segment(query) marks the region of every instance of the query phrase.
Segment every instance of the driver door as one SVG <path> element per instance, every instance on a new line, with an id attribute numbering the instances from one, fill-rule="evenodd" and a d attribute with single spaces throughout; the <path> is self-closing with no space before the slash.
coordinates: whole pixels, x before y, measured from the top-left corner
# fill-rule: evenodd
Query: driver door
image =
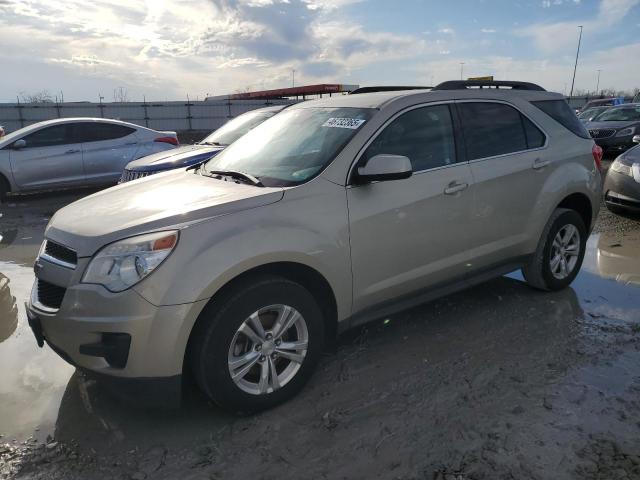
<path id="1" fill-rule="evenodd" d="M 469 258 L 468 227 L 472 209 L 472 176 L 468 163 L 458 162 L 451 110 L 447 103 L 415 108 L 399 115 L 378 134 L 366 149 L 358 164 L 365 164 L 368 159 L 378 154 L 406 155 L 411 161 L 413 173 L 408 179 L 375 182 L 362 185 L 351 185 L 347 190 L 353 278 L 353 312 L 430 287 L 464 278 Z"/>
<path id="2" fill-rule="evenodd" d="M 10 160 L 14 179 L 20 190 L 39 189 L 49 187 L 81 185 L 85 179 L 84 175 L 82 145 L 74 140 L 72 124 L 64 123 L 43 128 L 21 138 L 27 143 L 24 147 L 10 150 Z"/>

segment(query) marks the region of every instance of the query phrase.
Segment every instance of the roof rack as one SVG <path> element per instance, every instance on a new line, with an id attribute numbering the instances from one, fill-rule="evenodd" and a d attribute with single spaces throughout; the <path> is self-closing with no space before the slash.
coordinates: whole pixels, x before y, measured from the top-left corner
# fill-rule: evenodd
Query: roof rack
<path id="1" fill-rule="evenodd" d="M 509 88 L 513 90 L 542 91 L 547 91 L 540 86 L 530 82 L 512 81 L 496 81 L 474 80 L 459 80 L 442 82 L 431 90 L 459 90 L 473 88 Z"/>
<path id="2" fill-rule="evenodd" d="M 421 86 L 369 86 L 367 87 L 361 87 L 350 92 L 351 95 L 356 94 L 368 93 L 377 92 L 396 91 L 411 90 L 416 90 L 429 89 L 433 87 Z"/>

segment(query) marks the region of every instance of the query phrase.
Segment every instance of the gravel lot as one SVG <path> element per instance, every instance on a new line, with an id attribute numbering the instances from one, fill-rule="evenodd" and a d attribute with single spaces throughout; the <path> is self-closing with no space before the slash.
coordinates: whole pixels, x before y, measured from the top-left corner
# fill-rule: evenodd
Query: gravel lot
<path id="1" fill-rule="evenodd" d="M 589 244 L 583 269 L 571 288 L 555 293 L 540 293 L 525 286 L 516 273 L 402 313 L 343 335 L 325 356 L 315 377 L 298 397 L 276 409 L 251 417 L 234 417 L 209 404 L 195 389 L 186 388 L 184 406 L 177 411 L 145 410 L 114 401 L 97 385 L 72 369 L 48 349 L 38 349 L 26 325 L 23 306 L 34 277 L 31 268 L 47 221 L 55 210 L 89 191 L 16 198 L 0 209 L 0 385 L 0 479 L 214 479 L 275 478 L 488 479 L 639 479 L 640 473 L 640 219 L 615 216 L 603 209 Z"/>

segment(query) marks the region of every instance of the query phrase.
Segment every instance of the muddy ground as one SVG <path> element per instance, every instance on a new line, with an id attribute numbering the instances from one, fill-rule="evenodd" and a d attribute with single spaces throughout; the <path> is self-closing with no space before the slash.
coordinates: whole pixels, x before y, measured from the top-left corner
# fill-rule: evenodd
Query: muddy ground
<path id="1" fill-rule="evenodd" d="M 171 411 L 147 410 L 113 400 L 97 383 L 86 379 L 47 348 L 38 349 L 27 326 L 23 306 L 33 280 L 32 266 L 48 219 L 56 209 L 81 196 L 87 191 L 16 198 L 0 210 L 0 479 L 246 479 L 320 478 L 337 479 L 640 479 L 640 219 L 615 216 L 603 210 L 589 243 L 583 269 L 571 288 L 553 294 L 530 290 L 516 273 L 402 313 L 342 336 L 333 351 L 327 352 L 315 376 L 299 396 L 283 406 L 253 417 L 234 417 L 209 404 L 194 388 L 186 388 L 183 408 Z"/>

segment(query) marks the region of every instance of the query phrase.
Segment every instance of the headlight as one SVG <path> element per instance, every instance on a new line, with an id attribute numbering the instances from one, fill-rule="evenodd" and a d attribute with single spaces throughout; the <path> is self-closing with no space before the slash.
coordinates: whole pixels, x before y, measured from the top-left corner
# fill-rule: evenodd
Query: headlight
<path id="1" fill-rule="evenodd" d="M 626 175 L 631 176 L 633 176 L 632 170 L 631 166 L 625 164 L 621 162 L 619 158 L 616 158 L 614 162 L 611 164 L 610 169 L 615 172 Z"/>
<path id="2" fill-rule="evenodd" d="M 617 132 L 616 135 L 617 137 L 622 136 L 629 136 L 634 134 L 636 129 L 635 127 L 627 127 L 629 128 L 625 128 Z"/>
<path id="3" fill-rule="evenodd" d="M 103 248 L 91 260 L 84 274 L 82 283 L 100 284 L 112 292 L 120 292 L 134 285 L 153 272 L 168 256 L 177 244 L 178 236 L 178 231 L 165 231 L 155 233 L 136 236 L 115 242 Z"/>

